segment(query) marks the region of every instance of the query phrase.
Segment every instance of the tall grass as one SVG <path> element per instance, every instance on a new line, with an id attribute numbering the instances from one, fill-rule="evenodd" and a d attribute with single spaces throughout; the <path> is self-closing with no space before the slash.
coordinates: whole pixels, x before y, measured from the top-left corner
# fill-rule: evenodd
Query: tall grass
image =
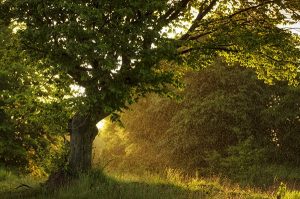
<path id="1" fill-rule="evenodd" d="M 26 189 L 31 189 L 37 187 L 39 187 L 41 182 L 42 182 L 47 178 L 35 177 L 28 175 L 17 175 L 16 173 L 0 168 L 0 194 L 4 192 L 16 192 L 25 188 Z"/>
<path id="2" fill-rule="evenodd" d="M 19 178 L 13 174 L 7 173 L 5 178 L 0 183 L 8 185 L 0 191 L 0 199 L 13 198 L 13 199 L 24 198 L 41 198 L 50 199 L 54 198 L 65 199 L 71 198 L 80 199 L 88 198 L 89 199 L 164 199 L 183 199 L 187 198 L 194 199 L 210 198 L 215 199 L 226 199 L 230 198 L 235 199 L 253 199 L 274 198 L 277 193 L 272 193 L 262 192 L 257 190 L 241 188 L 237 185 L 233 185 L 218 178 L 205 179 L 197 177 L 191 177 L 185 176 L 180 172 L 172 169 L 168 169 L 162 174 L 152 174 L 146 172 L 142 175 L 110 173 L 104 174 L 100 170 L 95 170 L 86 175 L 82 175 L 69 186 L 61 187 L 54 191 L 50 191 L 38 186 L 42 179 L 37 180 L 29 177 L 25 177 Z M 299 198 L 300 192 L 293 191 L 285 193 L 285 199 L 294 199 Z M 29 185 L 33 188 L 25 187 L 15 188 L 20 182 Z M 0 171 L 0 176 L 3 175 Z"/>
<path id="3" fill-rule="evenodd" d="M 284 195 L 283 199 L 300 199 L 300 191 L 289 191 Z"/>

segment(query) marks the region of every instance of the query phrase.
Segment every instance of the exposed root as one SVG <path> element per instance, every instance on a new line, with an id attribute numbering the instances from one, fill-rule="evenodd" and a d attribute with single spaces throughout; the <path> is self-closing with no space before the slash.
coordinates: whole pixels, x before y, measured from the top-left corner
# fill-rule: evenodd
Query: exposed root
<path id="1" fill-rule="evenodd" d="M 32 187 L 28 185 L 21 183 L 23 184 L 21 184 L 14 189 L 20 189 L 18 188 L 24 187 L 28 189 L 31 189 Z"/>

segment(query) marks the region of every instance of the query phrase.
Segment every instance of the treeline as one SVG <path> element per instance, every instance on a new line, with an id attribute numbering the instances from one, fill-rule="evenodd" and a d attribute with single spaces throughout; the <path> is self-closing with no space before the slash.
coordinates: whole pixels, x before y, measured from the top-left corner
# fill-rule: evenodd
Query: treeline
<path id="1" fill-rule="evenodd" d="M 114 124 L 108 123 L 102 133 L 101 138 L 104 144 L 100 158 L 109 163 L 111 169 L 133 171 L 138 169 L 158 172 L 167 167 L 175 168 L 192 175 L 196 172 L 202 175 L 221 175 L 245 184 L 268 185 L 281 180 L 299 181 L 300 173 L 297 167 L 300 163 L 300 101 L 300 87 L 290 86 L 283 82 L 277 82 L 273 85 L 268 85 L 257 79 L 256 74 L 249 69 L 238 67 L 229 67 L 219 62 L 210 68 L 188 73 L 185 78 L 186 88 L 177 94 L 183 98 L 178 102 L 155 95 L 151 95 L 132 106 L 130 111 L 123 113 L 121 118 L 125 128 L 118 127 Z"/>

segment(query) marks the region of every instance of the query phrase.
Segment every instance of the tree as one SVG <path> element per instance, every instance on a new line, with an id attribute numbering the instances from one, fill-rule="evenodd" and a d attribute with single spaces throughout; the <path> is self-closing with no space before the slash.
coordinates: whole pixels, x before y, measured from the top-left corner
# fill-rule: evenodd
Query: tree
<path id="1" fill-rule="evenodd" d="M 131 106 L 132 110 L 126 111 L 120 116 L 125 128 L 120 130 L 107 122 L 104 132 L 100 136 L 104 142 L 101 153 L 102 159 L 113 161 L 109 164 L 111 169 L 138 171 L 142 169 L 158 172 L 168 167 L 182 170 L 193 175 L 196 170 L 200 170 L 202 175 L 220 174 L 241 182 L 260 184 L 273 183 L 276 175 L 280 180 L 285 176 L 278 176 L 277 170 L 271 170 L 270 167 L 295 168 L 299 165 L 299 124 L 300 106 L 298 102 L 300 91 L 300 87 L 288 86 L 286 82 L 278 82 L 274 85 L 268 85 L 257 79 L 254 72 L 250 69 L 238 67 L 229 67 L 218 60 L 213 66 L 197 72 L 190 72 L 185 76 L 186 87 L 180 94 L 183 99 L 179 102 L 149 94 L 146 98 Z"/>
<path id="2" fill-rule="evenodd" d="M 300 5 L 291 0 L 287 1 L 235 0 L 181 0 L 177 1 L 161 0 L 144 1 L 140 0 L 106 0 L 102 1 L 90 0 L 71 1 L 57 0 L 53 1 L 31 0 L 6 0 L 1 2 L 1 13 L 7 22 L 14 21 L 27 26 L 19 32 L 24 49 L 37 59 L 46 58 L 49 64 L 61 72 L 67 73 L 77 85 L 85 89 L 84 96 L 80 97 L 77 108 L 77 112 L 74 116 L 71 123 L 71 151 L 69 163 L 72 170 L 77 171 L 85 171 L 90 169 L 91 161 L 92 143 L 97 133 L 96 123 L 112 113 L 115 119 L 116 113 L 136 101 L 140 97 L 149 92 L 168 93 L 170 86 L 177 86 L 178 82 L 173 63 L 185 61 L 190 65 L 205 67 L 217 56 L 222 56 L 232 63 L 239 62 L 243 65 L 255 68 L 268 80 L 277 79 L 288 79 L 291 83 L 295 82 L 299 60 L 298 37 L 287 30 L 280 29 L 276 25 L 288 22 L 288 18 L 292 18 L 291 22 L 298 20 L 299 16 Z M 170 39 L 165 30 L 172 30 L 182 26 L 183 32 Z M 169 67 L 160 67 L 161 61 L 169 61 Z M 189 23 L 188 28 L 184 27 L 184 23 Z M 193 14 L 196 9 L 198 14 Z"/>
<path id="3" fill-rule="evenodd" d="M 208 153 L 217 153 L 223 157 L 225 156 L 229 147 L 234 146 L 252 136 L 257 140 L 258 145 L 265 146 L 270 140 L 261 125 L 261 113 L 266 109 L 270 95 L 265 84 L 261 81 L 257 80 L 253 71 L 239 67 L 226 67 L 222 62 L 217 62 L 212 66 L 197 72 L 190 72 L 185 76 L 186 88 L 180 94 L 183 100 L 177 103 L 168 99 L 164 99 L 154 96 L 149 96 L 144 100 L 136 104 L 131 106 L 132 111 L 127 111 L 120 116 L 125 127 L 127 146 L 123 147 L 126 152 L 132 146 L 138 149 L 133 152 L 133 157 L 128 157 L 128 162 L 132 161 L 143 162 L 138 157 L 142 156 L 145 160 L 145 164 L 148 165 L 148 170 L 153 165 L 159 165 L 155 160 L 157 156 L 160 163 L 164 163 L 161 168 L 170 167 L 183 169 L 187 172 L 193 172 L 198 168 L 203 168 L 209 166 L 206 158 Z M 113 154 L 114 147 L 110 146 L 110 148 L 103 150 L 108 154 Z M 115 135 L 123 134 L 121 131 L 109 130 L 106 134 L 116 132 Z M 111 136 L 107 138 L 103 136 L 106 140 L 115 139 Z"/>
<path id="4" fill-rule="evenodd" d="M 297 99 L 299 99 L 300 95 L 300 87 L 287 87 L 283 82 L 278 82 L 277 84 L 271 87 L 269 92 L 271 95 L 269 101 L 269 105 L 267 109 L 262 113 L 262 119 L 265 126 L 265 131 L 268 136 L 269 134 L 269 139 L 273 140 L 271 148 L 272 153 L 270 153 L 270 156 L 273 160 L 273 162 L 280 162 L 291 165 L 299 165 L 300 161 L 299 153 L 300 153 L 299 139 L 300 139 L 299 133 L 300 123 L 300 105 Z"/>
<path id="5" fill-rule="evenodd" d="M 153 94 L 149 94 L 137 103 L 131 105 L 129 110 L 125 111 L 121 114 L 121 120 L 124 128 L 120 128 L 117 124 L 105 120 L 105 127 L 99 136 L 100 140 L 104 142 L 103 146 L 97 146 L 100 147 L 98 160 L 103 160 L 109 163 L 109 168 L 117 169 L 119 171 L 127 171 L 134 172 L 146 170 L 154 172 L 158 172 L 166 168 L 171 159 L 161 154 L 165 151 L 166 145 L 164 143 L 172 140 L 165 140 L 167 132 L 171 127 L 171 120 L 177 113 L 182 108 L 182 104 L 176 102 L 176 101 Z M 177 144 L 179 145 L 183 144 L 182 142 Z"/>
<path id="6" fill-rule="evenodd" d="M 56 76 L 49 80 L 48 77 L 53 75 L 51 67 L 41 69 L 40 67 L 42 60 L 36 61 L 31 59 L 25 51 L 20 48 L 18 36 L 12 32 L 13 26 L 8 26 L 0 19 L 0 78 L 0 83 L 1 87 L 0 94 L 0 143 L 1 147 L 0 154 L 0 164 L 3 166 L 18 169 L 23 172 L 37 172 L 40 170 L 49 171 L 51 163 L 46 163 L 54 155 L 60 154 L 56 147 L 62 144 L 62 136 L 67 130 L 65 123 L 67 122 L 71 107 L 62 96 L 71 95 L 70 88 L 65 86 Z"/>

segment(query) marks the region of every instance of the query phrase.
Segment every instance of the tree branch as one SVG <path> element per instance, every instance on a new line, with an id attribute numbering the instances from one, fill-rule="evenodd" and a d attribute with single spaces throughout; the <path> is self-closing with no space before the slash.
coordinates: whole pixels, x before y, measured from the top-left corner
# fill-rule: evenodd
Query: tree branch
<path id="1" fill-rule="evenodd" d="M 253 6 L 243 9 L 240 10 L 226 17 L 228 18 L 232 18 L 237 15 L 242 14 L 240 13 L 246 12 L 250 10 L 255 9 L 270 3 L 274 3 L 274 1 L 264 1 L 264 2 L 257 5 Z"/>
<path id="2" fill-rule="evenodd" d="M 215 30 L 211 31 L 205 32 L 192 36 L 190 36 L 189 40 L 196 40 L 202 37 L 213 33 L 217 31 L 218 30 Z"/>
<path id="3" fill-rule="evenodd" d="M 181 40 L 187 40 L 189 37 L 191 33 L 192 32 L 196 29 L 200 21 L 212 10 L 214 6 L 218 1 L 219 0 L 212 0 L 207 7 L 203 6 L 207 3 L 207 0 L 201 5 L 200 9 L 199 7 L 199 12 L 196 18 L 192 23 L 191 27 L 189 29 L 180 39 Z"/>
<path id="4" fill-rule="evenodd" d="M 210 12 L 213 7 L 218 1 L 219 0 L 212 0 L 208 6 L 204 9 L 204 7 L 203 3 L 199 10 L 202 10 L 202 12 L 199 11 L 199 13 L 195 20 L 193 21 L 192 25 L 189 29 L 180 39 L 181 40 L 194 40 L 199 38 L 208 34 L 210 34 L 209 32 L 207 33 L 200 34 L 196 36 L 192 36 L 191 33 L 199 26 L 199 22 Z M 250 10 L 256 9 L 262 6 L 272 3 L 274 3 L 274 0 L 270 0 L 268 1 L 264 1 L 264 2 L 254 6 L 249 7 L 239 10 L 232 14 L 224 17 L 218 20 L 213 20 L 208 24 L 219 22 L 225 20 L 231 19 L 237 15 L 239 15 Z"/>
<path id="5" fill-rule="evenodd" d="M 16 189 L 18 189 L 22 187 L 27 187 L 25 188 L 31 189 L 32 187 L 26 184 L 22 183 L 20 185 L 15 188 Z"/>
<path id="6" fill-rule="evenodd" d="M 222 30 L 222 26 L 220 27 L 216 27 L 211 29 L 210 31 L 204 32 L 198 31 L 200 32 L 199 34 L 191 35 L 190 36 L 188 39 L 191 40 L 196 40 L 202 37 L 216 32 L 220 30 Z M 238 19 L 234 21 L 236 22 L 240 21 L 242 22 L 241 25 L 246 25 L 248 23 L 247 20 L 246 20 L 242 18 L 243 19 Z M 232 21 L 225 21 L 225 19 L 222 25 L 225 25 L 230 23 Z M 212 21 L 208 23 L 207 26 L 208 27 L 208 25 L 214 22 L 216 23 L 219 21 Z M 206 28 L 208 29 L 210 28 Z"/>
<path id="7" fill-rule="evenodd" d="M 205 47 L 207 48 L 201 47 L 197 47 L 185 49 L 180 51 L 179 49 L 178 52 L 178 53 L 182 55 L 196 50 L 202 50 L 206 49 L 219 51 L 232 52 L 238 52 L 238 50 L 231 49 L 223 46 L 218 46 L 214 47 Z"/>
<path id="8" fill-rule="evenodd" d="M 177 18 L 181 12 L 182 11 L 187 7 L 187 4 L 192 0 L 182 0 L 168 10 L 158 21 L 163 22 L 166 24 L 167 24 L 171 21 Z"/>
<path id="9" fill-rule="evenodd" d="M 300 63 L 289 61 L 276 59 L 273 57 L 265 53 L 261 52 L 258 53 L 265 57 L 271 61 L 273 61 L 280 64 L 284 63 L 295 64 L 293 65 L 297 65 Z"/>

